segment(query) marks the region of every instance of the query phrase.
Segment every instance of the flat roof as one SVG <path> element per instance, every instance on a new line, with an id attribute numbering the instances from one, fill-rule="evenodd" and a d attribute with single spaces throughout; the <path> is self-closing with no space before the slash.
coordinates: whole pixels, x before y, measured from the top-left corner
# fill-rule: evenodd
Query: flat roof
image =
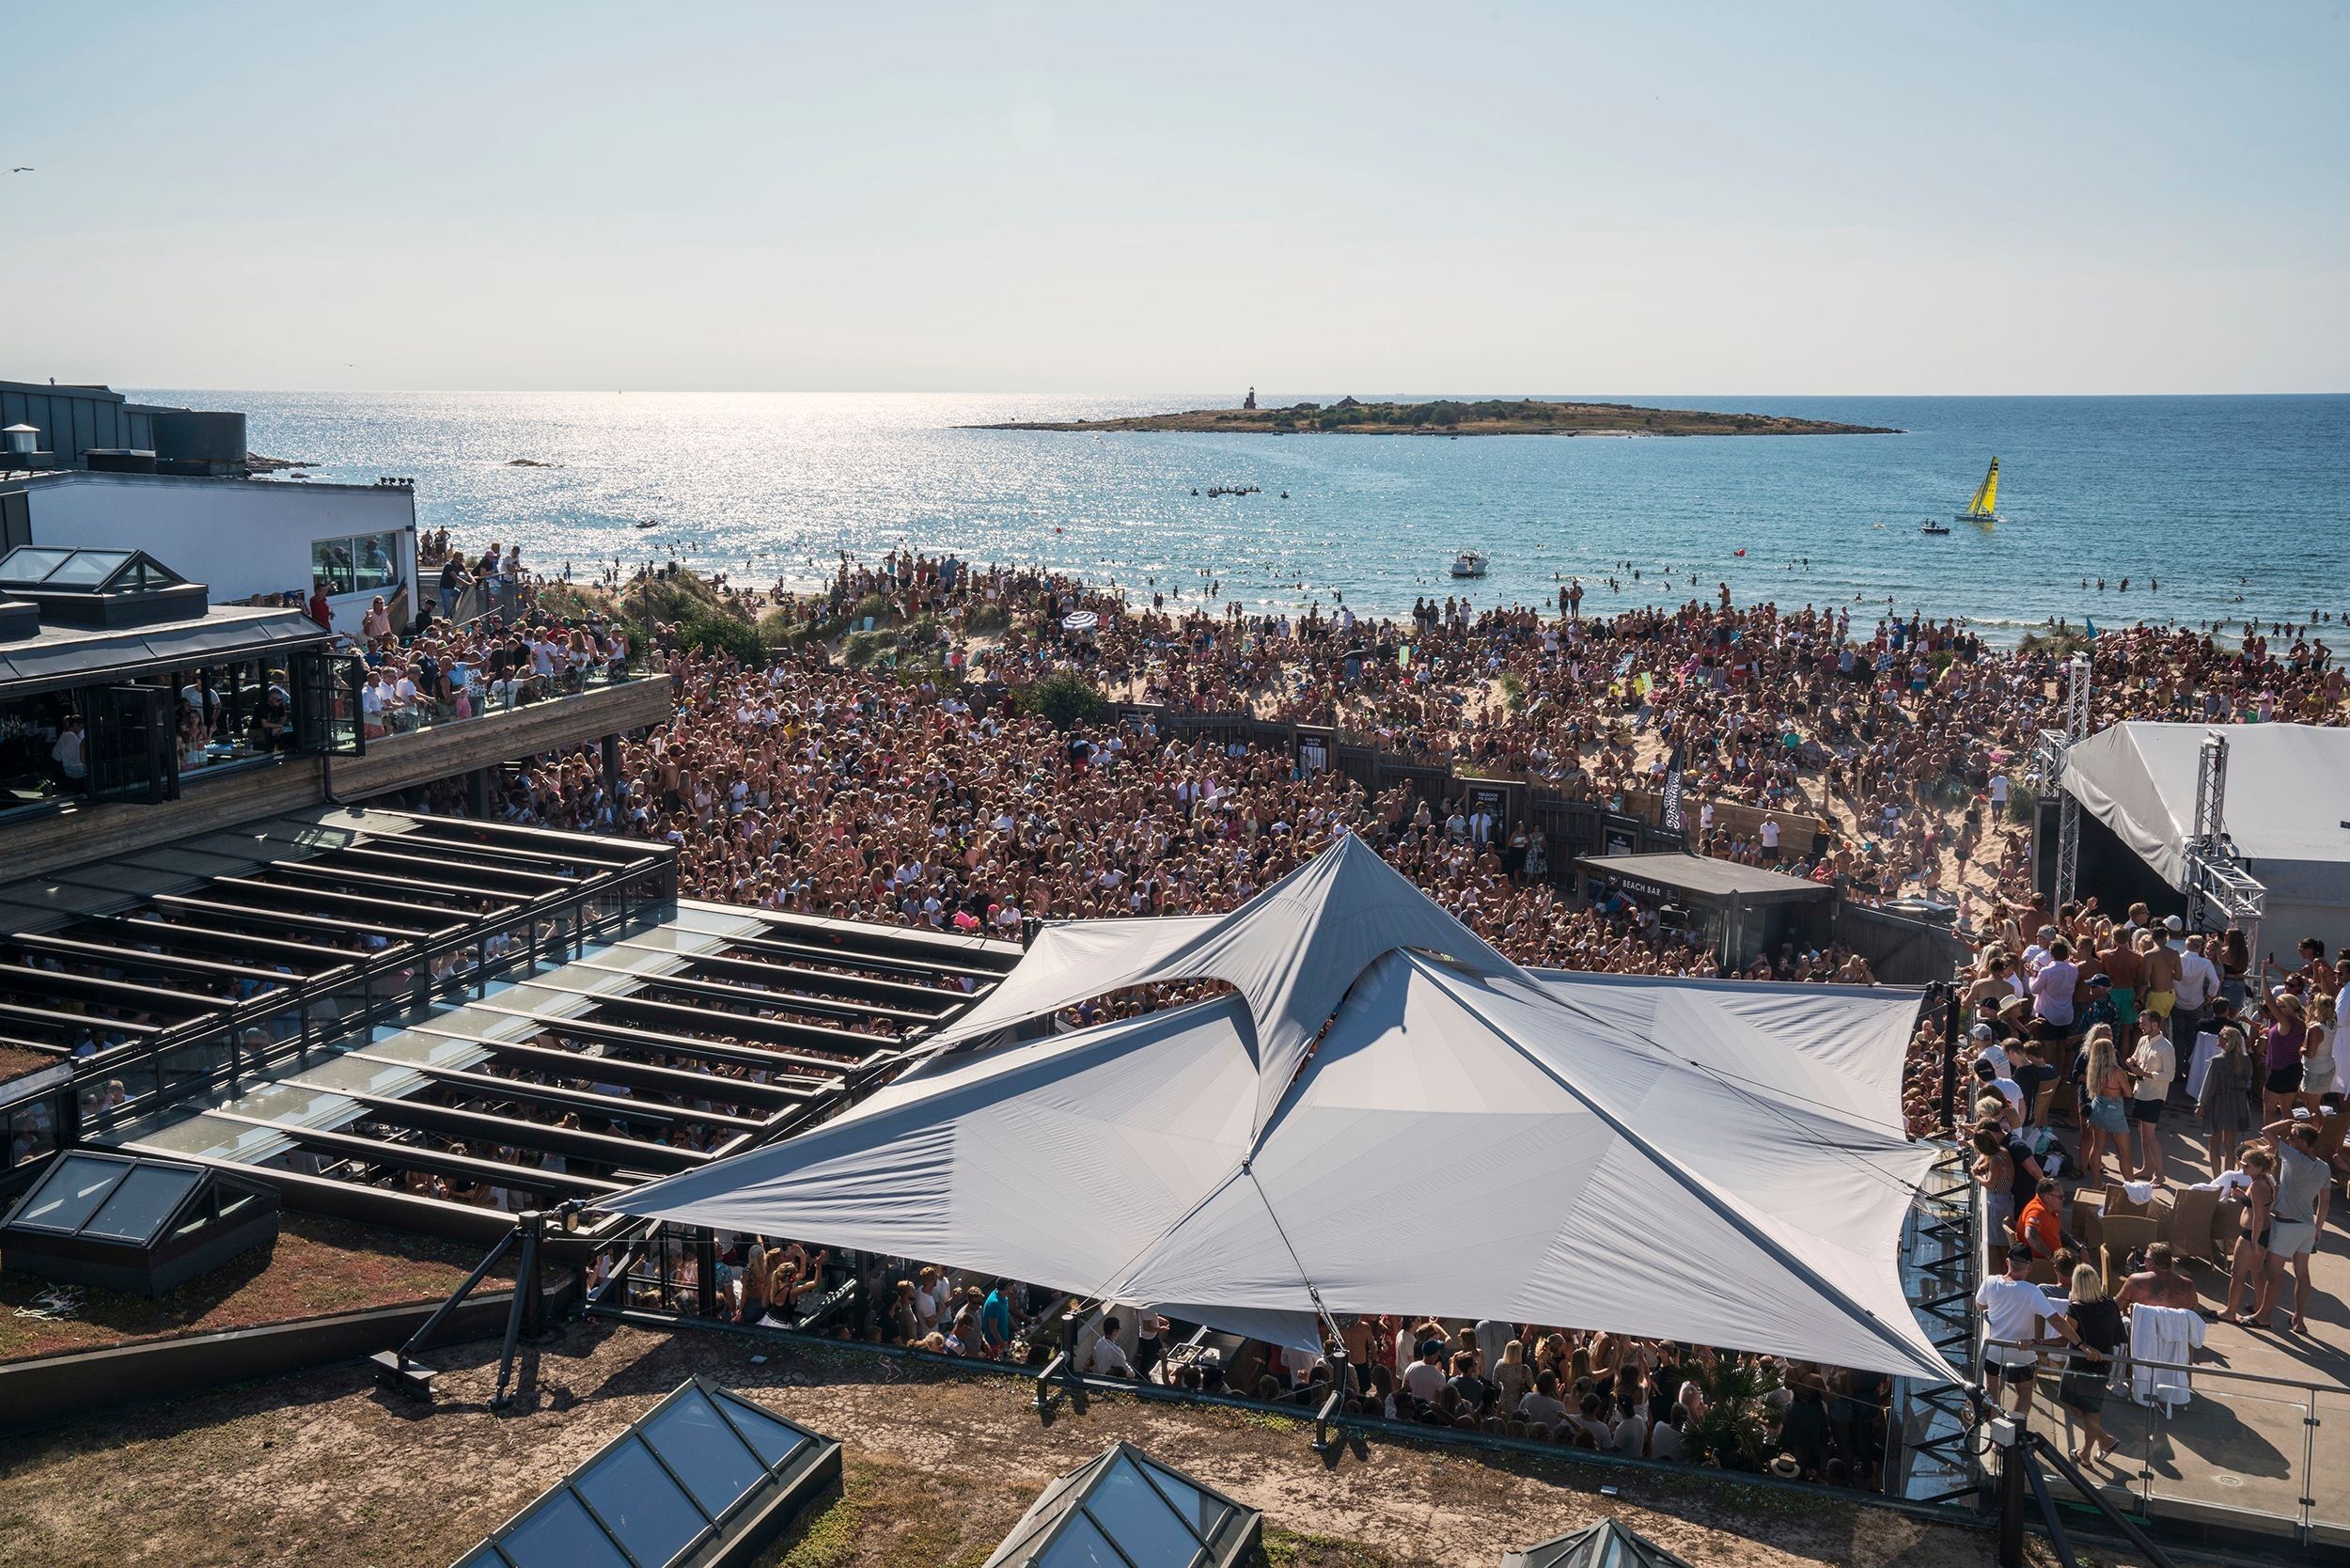
<path id="1" fill-rule="evenodd" d="M 1023 955 L 1012 943 L 674 899 L 670 845 L 400 812 L 321 808 L 0 886 L 0 1040 L 57 1049 L 91 1035 L 100 1052 L 72 1065 L 98 1141 L 127 1151 L 251 1169 L 296 1195 L 358 1184 L 368 1206 L 396 1205 L 401 1228 L 462 1231 L 483 1216 L 453 1192 L 492 1188 L 555 1199 L 595 1196 L 778 1136 L 825 1112 L 986 993 Z"/>
<path id="2" fill-rule="evenodd" d="M 1758 903 L 1832 896 L 1831 886 L 1726 860 L 1675 851 L 1608 856 L 1588 855 L 1576 859 L 1575 866 L 1637 892 L 1643 884 L 1670 895 L 1709 900 L 1738 899 Z"/>
<path id="3" fill-rule="evenodd" d="M 291 607 L 228 605 L 212 607 L 201 617 L 119 628 L 74 626 L 45 621 L 35 634 L 0 643 L 0 695 L 18 697 L 83 684 L 94 677 L 117 677 L 240 658 L 271 656 L 332 641 L 335 635 Z"/>
<path id="4" fill-rule="evenodd" d="M 58 484 L 90 482 L 112 484 L 214 485 L 236 483 L 268 486 L 273 494 L 329 491 L 345 494 L 381 494 L 413 499 L 415 493 L 410 487 L 319 479 L 284 480 L 268 475 L 245 473 L 209 475 L 138 472 L 104 469 L 54 468 L 12 473 L 0 467 L 0 481 L 11 486 L 46 487 Z"/>

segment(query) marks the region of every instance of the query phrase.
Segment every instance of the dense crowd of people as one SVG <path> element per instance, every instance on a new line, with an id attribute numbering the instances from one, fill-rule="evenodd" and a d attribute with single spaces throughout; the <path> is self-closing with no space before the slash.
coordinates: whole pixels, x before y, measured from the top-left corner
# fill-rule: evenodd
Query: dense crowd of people
<path id="1" fill-rule="evenodd" d="M 1565 588 L 1557 613 L 1424 601 L 1410 619 L 1247 614 L 1203 583 L 1188 600 L 1164 589 L 1145 604 L 1050 573 L 895 554 L 874 566 L 843 561 L 824 592 L 742 594 L 751 609 L 815 631 L 753 663 L 650 631 L 677 702 L 668 726 L 622 744 L 617 778 L 587 752 L 537 759 L 513 773 L 495 810 L 511 822 L 661 839 L 678 845 L 683 890 L 705 898 L 823 916 L 1015 936 L 1029 919 L 1227 911 L 1344 832 L 1359 834 L 1464 922 L 1517 961 L 1548 968 L 1715 975 L 1716 954 L 1627 899 L 1589 896 L 1541 832 L 1403 783 L 1375 795 L 1344 773 L 1245 745 L 1181 739 L 1150 714 L 1233 713 L 1318 726 L 1407 757 L 1637 810 L 1675 782 L 1700 849 L 1838 884 L 1853 898 L 1925 894 L 1955 903 L 1976 954 L 1959 1040 L 1928 1010 L 1912 1043 L 1904 1106 L 1911 1134 L 1971 1136 L 1995 1224 L 2029 1247 L 2050 1208 L 2038 1184 L 2075 1145 L 2059 1195 L 2113 1157 L 2123 1179 L 2162 1180 L 2159 1111 L 2189 1054 L 2219 1059 L 2202 1082 L 2235 1083 L 2257 1037 L 2270 1085 L 2316 1030 L 2295 1008 L 2333 993 L 2312 966 L 2268 996 L 2225 939 L 2193 943 L 2086 904 L 2049 912 L 2022 883 L 2029 845 L 2012 776 L 2061 701 L 2064 648 L 1995 649 L 1960 625 L 1714 601 L 1586 620 Z M 1360 1410 L 1664 1457 L 1686 1439 L 1696 1352 L 1533 1325 L 1365 1325 L 1347 1396 Z M 2312 627 L 2217 637 L 2138 627 L 2089 640 L 2096 725 L 2125 718 L 2341 721 L 2343 675 Z M 1883 1404 L 1850 1373 L 1723 1356 L 1771 1388 L 1772 1448 L 1806 1475 L 1862 1478 L 1882 1448 Z M 858 1334 L 973 1356 L 1004 1354 L 1037 1301 L 1015 1286 L 938 1278 L 870 1280 Z M 738 1237 L 724 1281 L 729 1311 L 758 1318 L 817 1286 L 821 1264 Z M 2212 1134 L 2266 1132 L 2225 1168 L 2258 1199 L 2303 1136 L 2248 1105 L 2196 1110 Z M 1857 954 L 1791 946 L 1751 966 L 1757 979 L 1870 983 Z M 1070 675 L 1136 710 L 1055 721 L 1018 695 Z M 1095 1328 L 1130 1370 L 1176 1380 L 1206 1376 L 1124 1324 Z M 2276 1237 L 2265 1230 L 2227 1309 L 2271 1309 Z M 908 628 L 887 656 L 860 665 L 837 655 L 825 633 L 876 625 Z M 1330 1364 L 1276 1356 L 1255 1392 L 1307 1398 Z M 2040 1333 L 2111 1336 L 2084 1285 L 2071 1310 L 2043 1313 Z M 2073 1081 L 2080 1123 L 2060 1131 L 2041 1085 Z M 1102 998 L 1080 1022 L 1168 998 Z M 2294 1105 L 2331 1106 L 2297 1086 L 2315 1071 L 2296 1057 Z M 2060 1233 L 2040 1272 L 2078 1261 Z M 1741 807 L 1763 832 L 1715 825 Z M 591 654 L 618 634 L 586 626 Z M 2179 974 L 2211 970 L 2207 997 Z"/>

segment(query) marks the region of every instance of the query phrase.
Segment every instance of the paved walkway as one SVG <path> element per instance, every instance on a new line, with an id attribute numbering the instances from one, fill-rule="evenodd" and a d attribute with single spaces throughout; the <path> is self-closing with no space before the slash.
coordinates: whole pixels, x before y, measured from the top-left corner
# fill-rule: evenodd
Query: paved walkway
<path id="1" fill-rule="evenodd" d="M 2309 1335 L 2211 1324 L 2197 1366 L 2193 1398 L 2170 1417 L 2135 1403 L 2125 1392 L 2109 1395 L 2105 1414 L 2107 1432 L 2123 1440 L 2118 1452 L 2087 1469 L 2120 1502 L 2120 1492 L 2151 1501 L 2155 1513 L 2257 1513 L 2266 1521 L 2235 1517 L 2230 1523 L 2259 1529 L 2289 1529 L 2300 1522 L 2306 1497 L 2310 1522 L 2335 1541 L 2350 1544 L 2350 1251 L 2349 1207 L 2335 1199 L 2312 1260 L 2317 1298 L 2308 1307 Z M 2165 1133 L 2166 1173 L 2175 1188 L 2209 1178 L 2202 1141 L 2184 1129 L 2187 1117 L 2174 1106 Z M 2055 1401 L 2057 1379 L 2044 1375 L 2032 1424 L 2070 1450 L 2080 1441 L 2073 1418 Z M 2206 1314 L 2218 1309 L 2228 1278 L 2222 1267 L 2191 1266 Z"/>

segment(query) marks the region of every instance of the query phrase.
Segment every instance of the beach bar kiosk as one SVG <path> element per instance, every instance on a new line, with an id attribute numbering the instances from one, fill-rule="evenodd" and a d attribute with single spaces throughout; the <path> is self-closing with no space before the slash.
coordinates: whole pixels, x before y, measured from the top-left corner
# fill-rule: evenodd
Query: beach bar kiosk
<path id="1" fill-rule="evenodd" d="M 1619 896 L 1657 914 L 1665 928 L 1682 931 L 1714 950 L 1726 969 L 1743 967 L 1785 942 L 1815 948 L 1830 941 L 1837 891 L 1832 886 L 1684 851 L 1579 857 L 1574 865 L 1606 895 Z"/>

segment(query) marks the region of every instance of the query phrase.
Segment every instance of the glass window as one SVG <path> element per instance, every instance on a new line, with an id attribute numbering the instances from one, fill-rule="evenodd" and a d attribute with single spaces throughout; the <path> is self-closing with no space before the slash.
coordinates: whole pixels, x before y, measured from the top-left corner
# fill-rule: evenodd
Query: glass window
<path id="1" fill-rule="evenodd" d="M 346 538 L 315 541 L 313 544 L 313 576 L 316 584 L 322 587 L 329 595 L 338 595 L 353 591 L 352 579 L 352 541 Z"/>
<path id="2" fill-rule="evenodd" d="M 14 1223 L 70 1231 L 79 1229 L 130 1167 L 110 1160 L 68 1156 L 43 1180 L 34 1198 Z"/>
<path id="3" fill-rule="evenodd" d="M 684 1393 L 645 1423 L 644 1435 L 711 1515 L 717 1517 L 760 1483 L 766 1468 L 697 1388 Z"/>
<path id="4" fill-rule="evenodd" d="M 143 1167 L 130 1172 L 83 1228 L 83 1234 L 142 1244 L 149 1243 L 174 1208 L 199 1180 L 198 1172 L 164 1168 Z"/>
<path id="5" fill-rule="evenodd" d="M 297 745 L 292 696 L 284 666 L 249 659 L 180 669 L 162 679 L 176 694 L 174 720 L 181 778 L 200 774 L 203 769 L 256 757 L 291 752 Z"/>
<path id="6" fill-rule="evenodd" d="M 55 1149 L 55 1116 L 50 1099 L 42 1098 L 15 1109 L 6 1120 L 7 1145 L 3 1168 L 20 1167 L 45 1156 Z"/>
<path id="7" fill-rule="evenodd" d="M 707 1528 L 706 1519 L 684 1492 L 665 1472 L 641 1441 L 630 1438 L 592 1464 L 575 1479 L 574 1487 L 632 1557 L 646 1565 L 667 1563 L 686 1548 Z"/>
<path id="8" fill-rule="evenodd" d="M 1203 1541 L 1211 1538 L 1228 1511 L 1224 1504 L 1160 1466 L 1148 1466 L 1149 1478 L 1167 1499 L 1184 1515 Z"/>
<path id="9" fill-rule="evenodd" d="M 806 1436 L 796 1429 L 760 1411 L 744 1400 L 731 1399 L 726 1401 L 728 1417 L 759 1455 L 763 1465 L 772 1469 L 778 1466 L 807 1442 Z"/>
<path id="10" fill-rule="evenodd" d="M 52 548 L 21 547 L 0 559 L 0 582 L 22 585 L 38 583 L 71 557 L 73 551 Z"/>
<path id="11" fill-rule="evenodd" d="M 552 1494 L 541 1506 L 515 1525 L 497 1544 L 517 1568 L 631 1568 L 627 1559 L 568 1490 Z"/>
<path id="12" fill-rule="evenodd" d="M 95 587 L 131 558 L 129 552 L 97 551 L 79 551 L 44 578 L 44 587 Z"/>
<path id="13" fill-rule="evenodd" d="M 57 693 L 0 702 L 0 810 L 41 805 L 78 794 L 86 787 L 87 768 L 86 733 L 70 693 Z"/>
<path id="14" fill-rule="evenodd" d="M 313 544 L 313 576 L 332 595 L 382 591 L 399 584 L 399 532 L 388 532 L 315 541 Z"/>
<path id="15" fill-rule="evenodd" d="M 1085 1510 L 1140 1568 L 1187 1568 L 1198 1551 L 1198 1544 L 1183 1521 L 1127 1459 L 1121 1456 L 1109 1466 L 1085 1499 Z"/>
<path id="16" fill-rule="evenodd" d="M 1060 1532 L 1036 1560 L 1039 1568 L 1126 1568 L 1123 1560 L 1082 1511 L 1068 1518 Z M 1152 1564 L 1144 1564 L 1141 1568 L 1157 1568 Z"/>
<path id="17" fill-rule="evenodd" d="M 393 532 L 357 536 L 352 541 L 355 591 L 373 591 L 393 587 L 399 582 L 398 564 L 399 536 Z"/>

